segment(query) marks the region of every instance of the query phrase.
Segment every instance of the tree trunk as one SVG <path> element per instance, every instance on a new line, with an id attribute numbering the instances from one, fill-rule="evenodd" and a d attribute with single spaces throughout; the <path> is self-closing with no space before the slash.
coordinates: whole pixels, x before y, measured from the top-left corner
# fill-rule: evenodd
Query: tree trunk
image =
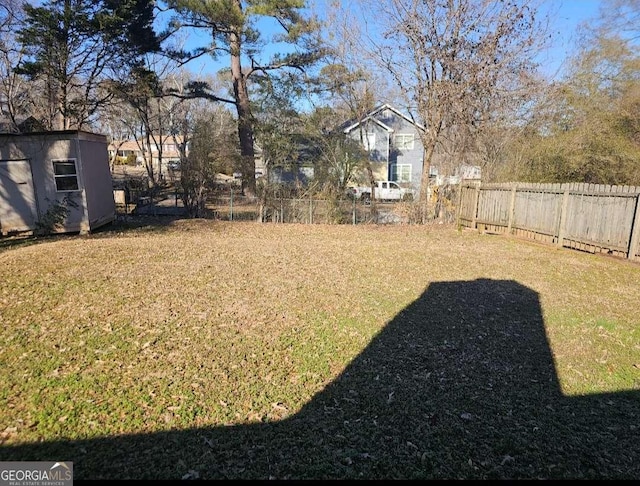
<path id="1" fill-rule="evenodd" d="M 255 164 L 253 138 L 253 122 L 249 98 L 246 83 L 246 79 L 242 71 L 240 55 L 241 51 L 241 40 L 239 34 L 234 32 L 230 34 L 231 60 L 231 70 L 234 94 L 238 119 L 238 133 L 240 144 L 242 163 L 242 178 L 245 183 L 246 195 L 254 196 L 256 192 L 255 175 Z"/>
<path id="2" fill-rule="evenodd" d="M 370 207 L 370 213 L 372 218 L 377 224 L 378 218 L 378 212 L 376 196 L 376 188 L 377 184 L 374 176 L 370 161 L 367 161 L 366 168 L 371 190 Z"/>
<path id="3" fill-rule="evenodd" d="M 430 140 L 423 146 L 425 147 L 424 152 L 419 198 L 421 223 L 424 224 L 428 221 L 428 208 L 430 172 L 431 163 L 435 148 L 435 141 Z"/>

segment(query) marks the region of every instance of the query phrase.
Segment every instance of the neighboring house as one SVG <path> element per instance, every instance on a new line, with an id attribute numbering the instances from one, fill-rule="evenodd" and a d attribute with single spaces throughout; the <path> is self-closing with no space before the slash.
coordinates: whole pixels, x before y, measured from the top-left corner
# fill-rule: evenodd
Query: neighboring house
<path id="1" fill-rule="evenodd" d="M 268 173 L 264 158 L 262 149 L 258 144 L 254 142 L 254 151 L 255 173 L 255 178 L 258 179 L 263 177 Z"/>
<path id="2" fill-rule="evenodd" d="M 412 187 L 419 191 L 424 161 L 424 149 L 420 136 L 425 128 L 389 104 L 383 104 L 369 113 L 360 121 L 348 122 L 341 127 L 345 134 L 355 140 L 360 142 L 369 153 L 371 163 L 375 179 L 395 181 L 406 187 Z M 471 165 L 461 165 L 437 147 L 432 159 L 429 173 L 430 185 L 457 184 L 464 180 L 481 180 L 481 170 L 479 166 Z"/>
<path id="3" fill-rule="evenodd" d="M 462 180 L 481 180 L 481 167 L 479 166 L 465 165 L 461 165 L 458 169 L 458 174 L 457 172 L 458 177 Z"/>
<path id="4" fill-rule="evenodd" d="M 432 166 L 430 174 L 433 177 L 434 185 L 438 185 L 459 184 L 464 181 L 468 182 L 473 181 L 481 181 L 481 166 L 465 165 L 461 165 L 455 170 L 453 175 L 440 175 L 438 169 Z"/>
<path id="5" fill-rule="evenodd" d="M 117 143 L 113 142 L 109 142 L 108 149 L 109 159 L 112 160 L 116 159 L 118 163 L 123 164 L 127 162 L 130 156 L 135 157 L 136 165 L 142 164 L 142 153 L 137 142 L 128 140 Z"/>
<path id="6" fill-rule="evenodd" d="M 315 172 L 314 162 L 319 158 L 318 149 L 314 147 L 314 143 L 303 136 L 297 136 L 295 160 L 289 160 L 284 164 L 273 162 L 268 168 L 264 158 L 264 151 L 256 144 L 254 144 L 255 156 L 255 169 L 256 179 L 267 176 L 270 183 L 285 184 L 299 183 L 303 185 L 307 184 L 314 178 Z"/>
<path id="7" fill-rule="evenodd" d="M 392 180 L 408 187 L 412 187 L 419 191 L 424 158 L 424 150 L 419 133 L 425 130 L 423 126 L 415 122 L 395 108 L 388 104 L 383 104 L 369 113 L 361 121 L 347 122 L 341 128 L 345 134 L 355 140 L 360 142 L 369 153 L 375 180 Z"/>
<path id="8" fill-rule="evenodd" d="M 178 144 L 182 142 L 183 137 L 166 135 L 161 137 L 152 138 L 152 144 L 150 153 L 146 159 L 151 163 L 156 174 L 166 173 L 168 167 L 172 167 L 179 166 L 180 160 L 180 154 Z M 140 166 L 144 164 L 145 157 L 144 156 L 146 148 L 142 140 L 128 140 L 119 142 L 113 141 L 109 144 L 108 150 L 111 161 L 116 156 L 123 164 L 132 153 L 135 157 L 136 165 Z M 160 167 L 160 148 L 162 148 L 162 163 Z M 187 154 L 188 152 L 188 143 L 187 145 Z"/>
<path id="9" fill-rule="evenodd" d="M 0 134 L 0 229 L 3 235 L 21 232 L 32 232 L 44 226 L 56 214 L 66 213 L 58 226 L 49 229 L 54 232 L 75 232 L 86 233 L 115 220 L 115 205 L 105 136 L 77 130 L 50 132 L 40 132 L 21 134 Z"/>
<path id="10" fill-rule="evenodd" d="M 286 184 L 299 183 L 306 186 L 314 177 L 314 166 L 297 166 L 293 168 L 287 168 L 280 166 L 275 166 L 269 172 L 269 183 Z"/>

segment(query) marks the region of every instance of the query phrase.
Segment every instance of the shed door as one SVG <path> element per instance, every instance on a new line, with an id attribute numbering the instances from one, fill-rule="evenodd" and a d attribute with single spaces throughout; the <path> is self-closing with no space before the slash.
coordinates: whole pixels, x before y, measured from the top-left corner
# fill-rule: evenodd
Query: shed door
<path id="1" fill-rule="evenodd" d="M 5 161 L 0 161 L 0 227 L 3 234 L 11 232 L 34 230 L 36 226 L 37 214 L 36 203 L 32 175 L 29 160 Z"/>

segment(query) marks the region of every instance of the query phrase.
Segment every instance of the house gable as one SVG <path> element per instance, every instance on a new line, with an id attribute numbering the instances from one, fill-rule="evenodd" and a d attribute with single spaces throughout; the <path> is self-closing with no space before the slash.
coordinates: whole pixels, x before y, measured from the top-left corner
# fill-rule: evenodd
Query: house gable
<path id="1" fill-rule="evenodd" d="M 424 131 L 426 127 L 416 122 L 388 103 L 385 103 L 373 110 L 369 115 L 390 126 L 397 122 L 398 119 L 401 119 L 408 124 L 412 125 L 418 130 Z"/>
<path id="2" fill-rule="evenodd" d="M 420 134 L 426 129 L 392 106 L 386 103 L 379 106 L 369 113 L 361 120 L 344 124 L 342 130 L 348 136 L 364 145 L 369 152 L 371 162 L 376 164 L 375 171 L 379 174 L 381 179 L 393 180 L 419 189 L 422 170 L 424 152 Z"/>

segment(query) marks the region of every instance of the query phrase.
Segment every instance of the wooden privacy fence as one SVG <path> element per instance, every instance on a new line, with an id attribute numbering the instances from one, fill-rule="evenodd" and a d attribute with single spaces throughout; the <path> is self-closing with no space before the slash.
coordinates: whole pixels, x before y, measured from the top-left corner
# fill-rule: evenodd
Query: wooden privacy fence
<path id="1" fill-rule="evenodd" d="M 458 225 L 477 229 L 483 232 L 491 232 L 517 235 L 555 244 L 560 247 L 567 247 L 592 252 L 601 252 L 624 256 L 632 260 L 640 260 L 640 186 L 616 186 L 574 183 L 566 184 L 546 184 L 505 183 L 501 184 L 463 184 L 459 195 L 458 214 Z"/>

